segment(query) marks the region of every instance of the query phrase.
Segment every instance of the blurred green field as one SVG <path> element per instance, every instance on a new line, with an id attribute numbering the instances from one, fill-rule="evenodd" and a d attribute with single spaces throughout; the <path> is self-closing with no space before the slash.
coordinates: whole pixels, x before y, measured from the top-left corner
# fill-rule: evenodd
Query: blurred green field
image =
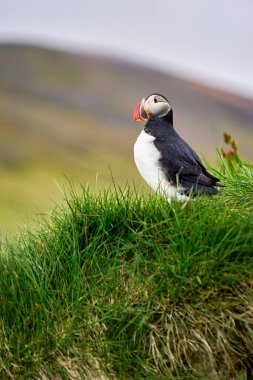
<path id="1" fill-rule="evenodd" d="M 132 158 L 132 146 L 126 140 L 119 131 L 104 130 L 92 120 L 77 111 L 73 112 L 67 109 L 59 110 L 33 102 L 28 105 L 19 100 L 15 103 L 2 95 L 1 100 L 1 109 L 5 108 L 0 120 L 1 130 L 1 154 L 0 173 L 2 180 L 0 203 L 0 227 L 2 231 L 16 232 L 19 225 L 27 224 L 30 226 L 34 225 L 38 214 L 50 211 L 54 203 L 60 203 L 63 198 L 63 191 L 68 191 L 70 181 L 74 185 L 90 183 L 95 192 L 98 189 L 112 184 L 112 176 L 118 184 L 126 183 L 127 178 L 133 180 L 138 178 Z M 36 129 L 40 115 L 43 123 L 43 129 Z M 130 160 L 126 159 L 129 152 Z M 54 125 L 57 129 L 55 132 Z"/>
<path id="2" fill-rule="evenodd" d="M 77 185 L 91 183 L 94 190 L 112 185 L 112 176 L 118 185 L 135 182 L 143 184 L 133 162 L 133 145 L 143 125 L 132 121 L 133 110 L 142 97 L 156 91 L 165 94 L 173 104 L 176 130 L 207 159 L 215 162 L 215 149 L 221 145 L 223 132 L 228 131 L 239 143 L 239 154 L 249 160 L 253 160 L 253 102 L 234 95 L 228 94 L 177 78 L 143 67 L 111 58 L 88 54 L 75 54 L 34 47 L 9 45 L 0 45 L 0 173 L 1 177 L 0 208 L 0 229 L 3 233 L 17 231 L 19 225 L 34 225 L 37 214 L 49 212 L 54 204 L 63 201 L 62 189 L 68 191 L 69 181 Z"/>

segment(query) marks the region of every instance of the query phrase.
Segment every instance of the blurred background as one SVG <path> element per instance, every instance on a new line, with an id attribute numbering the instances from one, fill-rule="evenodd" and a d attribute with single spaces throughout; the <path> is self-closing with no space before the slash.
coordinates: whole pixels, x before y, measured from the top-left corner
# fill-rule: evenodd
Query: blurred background
<path id="1" fill-rule="evenodd" d="M 202 156 L 215 164 L 217 157 L 216 148 L 222 145 L 224 131 L 230 133 L 239 144 L 239 153 L 247 160 L 253 160 L 253 0 L 234 2 L 230 0 L 158 0 L 154 1 L 134 0 L 123 1 L 47 0 L 1 0 L 0 9 L 0 174 L 1 178 L 0 199 L 0 232 L 12 233 L 25 224 L 33 225 L 38 213 L 48 213 L 55 203 L 62 203 L 62 190 L 68 191 L 70 182 L 78 186 L 90 183 L 94 191 L 112 185 L 112 174 L 117 185 L 123 185 L 127 182 L 144 185 L 133 162 L 133 145 L 144 124 L 132 121 L 133 109 L 141 99 L 150 93 L 159 92 L 169 98 L 173 106 L 175 126 L 180 135 L 190 143 Z"/>

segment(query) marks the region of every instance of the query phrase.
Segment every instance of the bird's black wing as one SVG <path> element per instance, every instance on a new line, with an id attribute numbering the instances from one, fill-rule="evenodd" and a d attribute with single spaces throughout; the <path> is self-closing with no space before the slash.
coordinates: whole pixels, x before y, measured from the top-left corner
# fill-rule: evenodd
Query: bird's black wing
<path id="1" fill-rule="evenodd" d="M 161 154 L 160 162 L 163 170 L 168 180 L 176 186 L 180 187 L 181 194 L 187 194 L 191 193 L 195 195 L 202 193 L 211 194 L 217 194 L 218 190 L 213 186 L 220 186 L 219 179 L 215 177 L 207 171 L 198 155 L 194 151 L 179 135 L 176 134 L 167 141 L 161 141 L 157 139 L 153 142 Z"/>

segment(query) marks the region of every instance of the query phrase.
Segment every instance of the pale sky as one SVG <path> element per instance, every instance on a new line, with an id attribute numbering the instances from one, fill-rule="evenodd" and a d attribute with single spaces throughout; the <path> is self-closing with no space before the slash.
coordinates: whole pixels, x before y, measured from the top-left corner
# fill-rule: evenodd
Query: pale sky
<path id="1" fill-rule="evenodd" d="M 129 0 L 125 1 L 115 0 L 68 0 L 0 0 L 0 42 L 16 41 L 50 46 L 79 51 L 96 51 L 117 56 L 190 78 L 194 78 L 219 87 L 234 91 L 253 98 L 253 0 Z"/>

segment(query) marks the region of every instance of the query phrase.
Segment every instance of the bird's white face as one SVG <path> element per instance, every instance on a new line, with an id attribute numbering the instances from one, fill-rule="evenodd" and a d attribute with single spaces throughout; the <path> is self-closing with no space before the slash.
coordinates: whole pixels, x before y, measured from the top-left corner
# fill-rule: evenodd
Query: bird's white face
<path id="1" fill-rule="evenodd" d="M 151 115 L 158 117 L 162 117 L 168 114 L 172 107 L 171 106 L 167 99 L 161 95 L 157 94 L 153 94 L 143 99 L 137 106 L 134 113 L 134 121 L 144 121 L 149 119 L 147 118 Z"/>

